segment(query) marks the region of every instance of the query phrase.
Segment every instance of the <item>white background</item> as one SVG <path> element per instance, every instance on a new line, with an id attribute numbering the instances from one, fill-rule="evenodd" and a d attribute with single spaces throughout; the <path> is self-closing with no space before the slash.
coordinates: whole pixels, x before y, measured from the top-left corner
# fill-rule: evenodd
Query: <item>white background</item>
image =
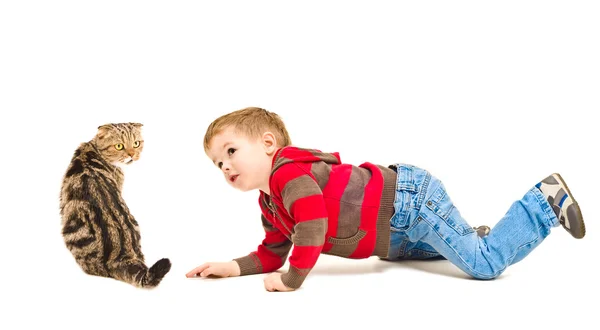
<path id="1" fill-rule="evenodd" d="M 541 328 L 550 326 L 597 329 L 598 276 L 598 175 L 598 121 L 600 81 L 599 8 L 595 1 L 429 1 L 411 2 L 305 1 L 294 4 L 261 1 L 205 3 L 197 1 L 4 1 L 0 4 L 1 222 L 1 329 L 20 329 L 35 325 L 67 329 L 176 328 L 305 328 Z M 526 190 L 553 171 L 561 173 L 581 205 L 589 234 L 578 241 L 558 227 L 531 255 L 492 281 L 471 280 L 447 261 L 387 263 L 374 258 L 356 261 L 323 255 L 301 289 L 292 293 L 269 293 L 263 290 L 263 275 L 214 280 L 186 279 L 184 273 L 206 261 L 227 261 L 253 251 L 263 238 L 255 192 L 241 193 L 230 188 L 203 152 L 202 140 L 207 124 L 222 114 L 248 106 L 258 106 L 279 113 L 286 123 L 295 145 L 340 152 L 343 162 L 410 163 L 426 168 L 443 181 L 457 207 L 470 223 L 493 225 Z M 140 161 L 126 169 L 124 197 L 142 229 L 142 248 L 149 263 L 168 256 L 174 265 L 156 290 L 141 290 L 113 280 L 84 275 L 62 243 L 58 202 L 61 180 L 74 150 L 82 142 L 91 140 L 100 124 L 129 121 L 144 123 L 145 150 Z"/>

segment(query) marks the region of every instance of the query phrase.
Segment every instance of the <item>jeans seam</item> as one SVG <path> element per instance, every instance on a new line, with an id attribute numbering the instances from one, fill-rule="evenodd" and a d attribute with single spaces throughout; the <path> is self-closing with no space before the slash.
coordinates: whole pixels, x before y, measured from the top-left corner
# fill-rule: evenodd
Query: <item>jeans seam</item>
<path id="1" fill-rule="evenodd" d="M 398 257 L 404 257 L 405 253 L 406 246 L 408 242 L 406 241 L 408 240 L 403 240 L 401 244 L 400 245 L 399 254 L 398 252 Z"/>
<path id="2" fill-rule="evenodd" d="M 424 199 L 425 199 L 425 195 L 428 188 L 431 177 L 430 173 L 426 171 L 426 175 L 424 180 L 422 184 L 421 185 L 421 189 L 420 189 L 416 205 L 415 204 L 415 209 L 419 210 L 420 209 Z"/>
<path id="3" fill-rule="evenodd" d="M 545 207 L 544 203 L 548 204 L 548 203 L 544 198 L 540 199 L 540 194 L 543 197 L 542 193 L 536 188 L 535 187 L 531 189 L 530 190 L 538 202 L 539 205 L 543 212 L 546 217 L 546 225 L 552 228 L 554 224 L 552 220 L 553 217 L 557 217 L 556 216 L 550 206 L 550 208 Z M 538 194 L 535 190 L 537 190 Z"/>
<path id="4" fill-rule="evenodd" d="M 517 254 L 519 250 L 523 248 L 524 246 L 529 245 L 538 241 L 540 239 L 538 238 L 534 238 L 534 239 L 519 246 L 516 250 L 517 252 L 511 256 L 509 260 L 512 262 L 512 261 Z M 541 227 L 538 227 L 538 231 L 539 229 Z"/>
<path id="5" fill-rule="evenodd" d="M 427 250 L 416 248 L 414 248 L 410 250 L 413 251 L 417 251 L 423 256 L 435 256 L 439 254 Z"/>
<path id="6" fill-rule="evenodd" d="M 484 274 L 472 268 L 462 257 L 456 250 L 456 249 L 449 244 L 440 234 L 437 230 L 435 230 L 433 225 L 426 217 L 420 216 L 418 217 L 422 219 L 422 221 L 426 222 L 433 232 L 435 232 L 438 236 L 451 250 L 455 252 L 455 253 L 461 261 L 464 266 L 470 270 L 473 274 L 477 274 L 482 276 L 483 277 L 487 277 L 492 278 L 496 277 L 506 269 L 506 266 L 501 269 L 495 272 L 490 275 Z"/>

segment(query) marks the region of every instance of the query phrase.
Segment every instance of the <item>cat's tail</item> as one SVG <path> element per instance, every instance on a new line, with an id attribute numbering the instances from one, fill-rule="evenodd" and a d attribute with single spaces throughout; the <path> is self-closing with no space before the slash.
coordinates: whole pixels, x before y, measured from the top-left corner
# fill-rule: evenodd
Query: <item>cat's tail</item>
<path id="1" fill-rule="evenodd" d="M 164 258 L 157 261 L 154 265 L 149 268 L 144 276 L 140 282 L 142 287 L 147 288 L 152 288 L 157 286 L 161 281 L 166 274 L 170 271 L 171 267 L 171 263 L 168 258 Z"/>
<path id="2" fill-rule="evenodd" d="M 154 265 L 149 268 L 141 261 L 137 260 L 133 261 L 124 262 L 114 268 L 111 274 L 114 278 L 141 288 L 153 288 L 158 285 L 166 274 L 170 271 L 171 263 L 169 259 L 164 258 L 157 261 Z"/>

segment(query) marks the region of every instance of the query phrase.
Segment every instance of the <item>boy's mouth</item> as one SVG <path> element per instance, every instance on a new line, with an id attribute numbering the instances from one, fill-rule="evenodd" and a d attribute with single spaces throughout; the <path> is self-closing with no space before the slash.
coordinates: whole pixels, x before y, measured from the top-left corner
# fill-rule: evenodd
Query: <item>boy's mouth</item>
<path id="1" fill-rule="evenodd" d="M 231 175 L 229 179 L 230 181 L 230 182 L 234 183 L 239 175 L 233 175 L 232 176 Z"/>

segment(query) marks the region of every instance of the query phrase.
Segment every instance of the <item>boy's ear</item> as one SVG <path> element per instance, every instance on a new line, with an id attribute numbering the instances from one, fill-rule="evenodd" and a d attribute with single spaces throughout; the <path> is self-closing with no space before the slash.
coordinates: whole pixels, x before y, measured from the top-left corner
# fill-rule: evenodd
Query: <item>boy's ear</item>
<path id="1" fill-rule="evenodd" d="M 270 155 L 271 154 L 276 150 L 277 142 L 275 137 L 273 133 L 269 132 L 265 132 L 262 137 L 262 142 L 265 149 L 266 153 Z"/>

